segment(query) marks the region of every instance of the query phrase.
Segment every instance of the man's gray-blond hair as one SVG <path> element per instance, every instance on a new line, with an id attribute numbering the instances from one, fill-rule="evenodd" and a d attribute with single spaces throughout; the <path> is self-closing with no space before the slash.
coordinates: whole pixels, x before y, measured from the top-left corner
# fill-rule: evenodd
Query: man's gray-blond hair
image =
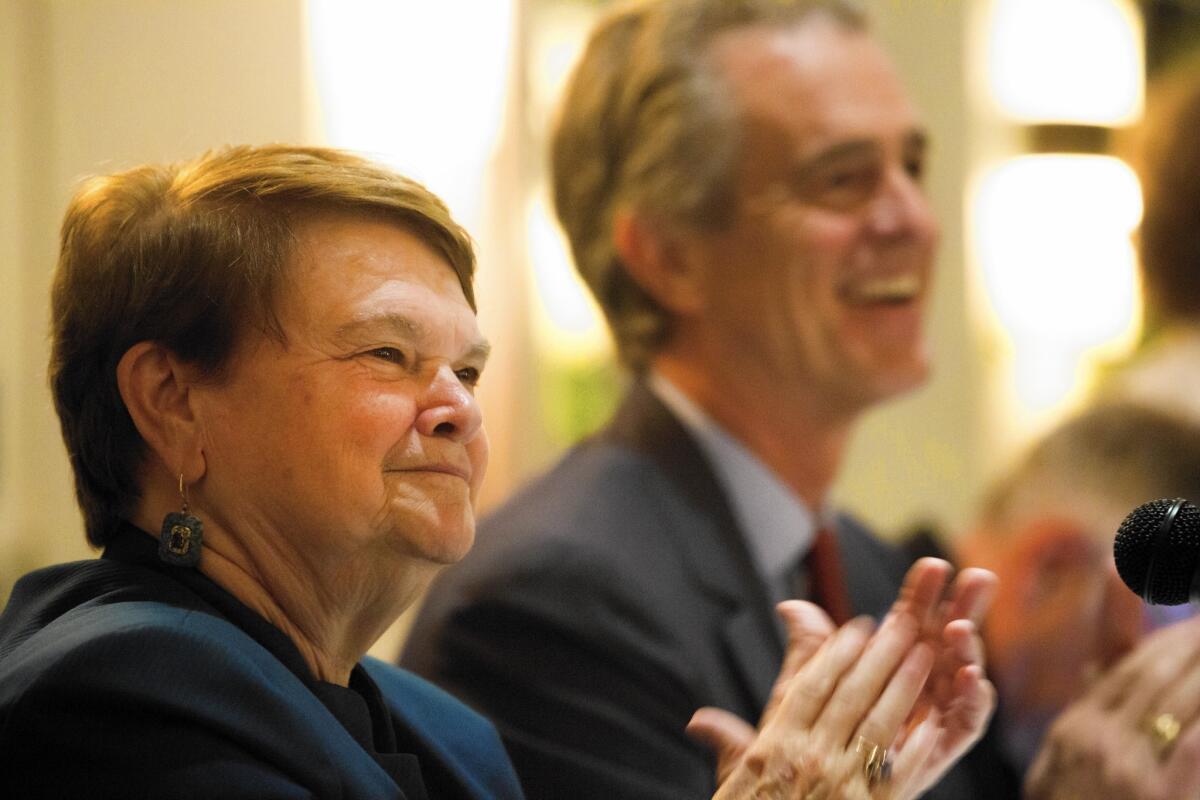
<path id="1" fill-rule="evenodd" d="M 730 96 L 709 58 L 710 44 L 723 33 L 746 27 L 790 28 L 819 13 L 854 31 L 865 28 L 867 20 L 857 4 L 844 0 L 653 0 L 628 4 L 600 22 L 571 78 L 552 139 L 553 188 L 557 213 L 570 241 L 577 269 L 595 296 L 611 327 L 622 362 L 640 373 L 670 333 L 670 321 L 664 310 L 628 276 L 613 242 L 613 219 L 619 208 L 635 210 L 655 223 L 699 229 L 718 229 L 732 219 L 734 182 L 739 156 L 740 129 Z"/>

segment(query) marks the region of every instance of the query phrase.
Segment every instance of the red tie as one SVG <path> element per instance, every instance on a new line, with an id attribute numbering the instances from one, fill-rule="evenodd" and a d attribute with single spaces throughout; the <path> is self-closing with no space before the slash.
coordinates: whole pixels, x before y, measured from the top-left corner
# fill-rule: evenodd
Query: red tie
<path id="1" fill-rule="evenodd" d="M 804 560 L 808 573 L 812 600 L 823 608 L 836 625 L 840 626 L 852 618 L 852 612 L 845 585 L 838 545 L 836 537 L 830 529 L 823 527 L 818 529 L 812 545 Z"/>

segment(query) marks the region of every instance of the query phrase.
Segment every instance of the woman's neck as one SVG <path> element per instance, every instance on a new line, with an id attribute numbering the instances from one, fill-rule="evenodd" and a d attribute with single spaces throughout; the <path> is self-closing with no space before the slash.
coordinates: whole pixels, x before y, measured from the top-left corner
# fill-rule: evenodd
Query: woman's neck
<path id="1" fill-rule="evenodd" d="M 216 520 L 205 519 L 204 543 L 197 569 L 285 634 L 294 644 L 316 679 L 346 687 L 354 666 L 403 611 L 419 596 L 439 570 L 434 565 L 410 564 L 406 575 L 396 575 L 394 559 L 362 557 L 359 564 L 346 563 L 342 569 L 332 568 L 326 561 L 319 570 L 274 545 L 282 537 L 233 535 Z M 143 530 L 156 531 L 159 526 L 149 513 L 134 520 Z"/>

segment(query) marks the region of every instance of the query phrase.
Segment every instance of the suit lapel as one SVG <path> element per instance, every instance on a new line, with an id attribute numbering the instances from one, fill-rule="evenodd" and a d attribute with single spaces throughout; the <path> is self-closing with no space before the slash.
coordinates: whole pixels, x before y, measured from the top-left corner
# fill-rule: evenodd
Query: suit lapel
<path id="1" fill-rule="evenodd" d="M 669 530 L 694 582 L 724 607 L 723 635 L 728 654 L 755 712 L 765 704 L 784 652 L 769 599 L 751 559 L 744 536 L 733 515 L 724 491 L 702 452 L 684 427 L 643 383 L 635 383 L 608 428 L 599 437 L 638 452 L 651 459 L 676 487 L 689 513 Z"/>
<path id="2" fill-rule="evenodd" d="M 764 631 L 764 622 L 761 612 L 752 606 L 744 606 L 729 616 L 724 627 L 725 644 L 728 654 L 748 692 L 755 718 L 749 719 L 752 724 L 757 722 L 757 716 L 768 700 L 774 680 L 782 663 L 782 652 L 775 637 L 775 627 Z"/>
<path id="3" fill-rule="evenodd" d="M 887 613 L 895 599 L 897 590 L 901 583 L 906 565 L 898 555 L 886 551 L 887 545 L 872 536 L 862 525 L 846 514 L 839 514 L 836 527 L 846 588 L 854 615 L 867 614 L 879 619 Z"/>

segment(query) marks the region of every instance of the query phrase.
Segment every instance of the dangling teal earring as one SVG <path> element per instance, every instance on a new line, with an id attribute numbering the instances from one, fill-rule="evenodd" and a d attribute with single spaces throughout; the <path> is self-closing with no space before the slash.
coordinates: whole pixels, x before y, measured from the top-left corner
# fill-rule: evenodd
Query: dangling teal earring
<path id="1" fill-rule="evenodd" d="M 203 524 L 200 519 L 189 513 L 187 494 L 182 472 L 179 477 L 179 491 L 182 502 L 182 510 L 178 512 L 170 512 L 164 518 L 159 542 L 158 555 L 163 562 L 176 566 L 195 567 L 200 560 L 203 532 Z"/>

